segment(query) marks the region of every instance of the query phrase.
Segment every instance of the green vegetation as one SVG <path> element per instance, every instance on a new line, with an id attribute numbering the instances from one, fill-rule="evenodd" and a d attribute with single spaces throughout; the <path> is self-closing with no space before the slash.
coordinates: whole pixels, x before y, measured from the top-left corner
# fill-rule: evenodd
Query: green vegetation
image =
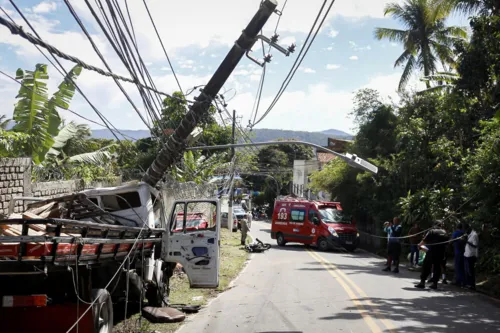
<path id="1" fill-rule="evenodd" d="M 446 218 L 447 230 L 452 230 L 457 221 L 472 223 L 481 234 L 481 250 L 479 268 L 485 274 L 500 274 L 500 245 L 498 241 L 500 224 L 498 184 L 500 184 L 500 65 L 500 22 L 498 1 L 420 0 L 409 0 L 401 7 L 393 4 L 388 6 L 386 12 L 406 22 L 419 23 L 414 19 L 419 10 L 428 14 L 442 5 L 440 15 L 432 14 L 434 18 L 439 17 L 438 29 L 420 29 L 420 37 L 430 41 L 435 37 L 446 37 L 438 31 L 460 32 L 454 28 L 446 28 L 442 22 L 451 11 L 457 10 L 475 14 L 470 20 L 472 34 L 469 41 L 462 39 L 449 40 L 447 51 L 453 51 L 451 69 L 457 70 L 448 74 L 454 79 L 446 81 L 446 89 L 436 89 L 445 85 L 439 80 L 427 80 L 428 88 L 424 92 L 402 94 L 398 104 L 386 103 L 375 90 L 360 90 L 354 97 L 354 109 L 352 113 L 359 130 L 349 150 L 377 165 L 380 172 L 375 176 L 349 167 L 339 160 L 335 160 L 311 177 L 313 190 L 329 190 L 335 199 L 342 201 L 345 209 L 356 216 L 361 225 L 372 220 L 379 224 L 397 215 L 401 215 L 406 226 L 417 221 L 426 229 L 436 219 Z M 432 62 L 446 60 L 439 48 L 430 49 L 428 55 L 416 41 L 408 39 L 415 33 L 412 29 L 392 35 L 386 30 L 376 30 L 377 36 L 395 38 L 402 42 L 404 49 L 423 62 L 418 66 L 426 77 L 435 72 Z M 402 83 L 406 82 L 404 73 Z"/>

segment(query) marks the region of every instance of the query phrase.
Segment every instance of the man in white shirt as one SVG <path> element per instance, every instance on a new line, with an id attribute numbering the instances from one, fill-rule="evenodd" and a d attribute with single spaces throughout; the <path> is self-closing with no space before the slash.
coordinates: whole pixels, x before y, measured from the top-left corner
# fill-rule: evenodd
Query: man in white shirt
<path id="1" fill-rule="evenodd" d="M 465 285 L 474 290 L 476 289 L 475 280 L 475 265 L 477 261 L 478 255 L 478 251 L 479 239 L 478 235 L 475 230 L 473 230 L 469 224 L 466 227 L 467 240 L 465 248 L 464 256 L 465 268 Z"/>

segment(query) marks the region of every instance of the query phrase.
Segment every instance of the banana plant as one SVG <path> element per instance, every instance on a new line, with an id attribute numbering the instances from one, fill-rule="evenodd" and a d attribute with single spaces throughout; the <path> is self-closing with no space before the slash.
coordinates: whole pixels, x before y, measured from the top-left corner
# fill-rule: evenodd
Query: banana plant
<path id="1" fill-rule="evenodd" d="M 207 157 L 192 151 L 186 151 L 183 156 L 182 163 L 172 169 L 171 173 L 174 179 L 181 182 L 195 181 L 197 184 L 207 181 L 214 175 L 215 170 L 223 164 L 224 156 L 220 155 L 214 154 L 207 158 Z"/>
<path id="2" fill-rule="evenodd" d="M 58 88 L 57 92 L 49 99 L 47 92 L 47 85 L 46 81 L 49 77 L 47 70 L 47 66 L 43 64 L 37 64 L 34 71 L 25 71 L 19 68 L 16 73 L 16 79 L 22 80 L 22 85 L 16 98 L 18 99 L 14 109 L 13 118 L 16 124 L 12 130 L 28 134 L 31 138 L 30 143 L 22 153 L 26 156 L 31 156 L 36 165 L 42 163 L 50 149 L 56 143 L 54 139 L 59 133 L 61 122 L 61 118 L 58 112 L 57 108 L 68 109 L 75 92 L 75 86 L 74 82 L 81 73 L 82 68 L 77 65 L 70 71 Z"/>

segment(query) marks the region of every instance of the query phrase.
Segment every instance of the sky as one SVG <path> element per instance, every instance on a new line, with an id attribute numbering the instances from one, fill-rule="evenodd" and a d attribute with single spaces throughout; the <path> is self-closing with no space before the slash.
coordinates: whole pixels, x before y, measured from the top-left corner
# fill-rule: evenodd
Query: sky
<path id="1" fill-rule="evenodd" d="M 379 41 L 374 38 L 374 28 L 379 27 L 399 28 L 398 22 L 382 15 L 386 3 L 403 0 L 337 0 L 320 32 L 298 71 L 278 103 L 256 127 L 306 131 L 322 131 L 331 128 L 353 133 L 355 129 L 349 114 L 352 109 L 352 99 L 354 91 L 364 88 L 376 88 L 384 99 L 398 101 L 397 88 L 402 68 L 393 68 L 394 61 L 402 52 L 402 46 L 386 41 Z M 257 10 L 261 0 L 146 0 L 184 92 L 207 82 Z M 87 63 L 105 69 L 104 65 L 63 1 L 16 0 L 17 4 L 44 40 L 62 51 L 75 56 Z M 288 0 L 278 27 L 279 44 L 286 47 L 292 43 L 297 43 L 297 51 L 287 57 L 276 50 L 271 50 L 272 60 L 267 66 L 263 92 L 257 119 L 266 111 L 288 73 L 315 19 L 323 0 Z M 81 89 L 92 103 L 119 129 L 147 129 L 145 125 L 111 78 L 84 69 L 77 81 Z M 129 0 L 128 5 L 141 54 L 159 90 L 169 94 L 178 91 L 177 85 L 142 1 Z M 262 69 L 244 56 L 222 90 L 230 110 L 235 109 L 243 127 L 249 124 Z M 32 70 L 37 63 L 48 63 L 33 45 L 16 35 L 12 35 L 6 27 L 0 25 L 0 70 L 14 76 L 18 68 Z M 114 72 L 123 76 L 130 77 L 83 0 L 70 0 L 71 3 Z M 12 115 L 19 85 L 0 74 L 0 114 Z M 77 92 L 69 108 L 93 120 L 99 120 L 87 102 Z M 0 6 L 20 25 L 29 31 L 28 27 L 7 0 L 0 0 Z M 63 77 L 49 64 L 49 94 L 55 91 Z M 125 83 L 124 87 L 139 110 L 145 114 L 137 89 L 131 84 Z M 265 25 L 263 32 L 268 37 L 272 36 L 278 17 L 275 13 Z M 81 123 L 89 123 L 66 111 L 60 110 L 61 117 Z M 421 83 L 415 74 L 409 85 L 409 89 L 419 89 Z M 260 43 L 255 43 L 252 55 L 262 58 Z M 63 59 L 63 64 L 68 71 L 74 65 Z M 452 19 L 453 24 L 465 25 L 464 20 Z M 283 5 L 284 0 L 278 0 L 278 9 Z M 188 98 L 192 99 L 198 94 L 196 90 Z M 97 125 L 89 124 L 92 129 L 102 128 Z"/>

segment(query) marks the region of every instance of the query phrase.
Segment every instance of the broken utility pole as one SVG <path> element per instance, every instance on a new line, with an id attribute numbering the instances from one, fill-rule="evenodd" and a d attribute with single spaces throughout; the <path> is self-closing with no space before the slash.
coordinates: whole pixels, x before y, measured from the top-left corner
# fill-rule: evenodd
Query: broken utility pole
<path id="1" fill-rule="evenodd" d="M 163 175 L 173 164 L 179 157 L 181 153 L 186 147 L 185 141 L 196 126 L 201 116 L 207 112 L 212 102 L 241 59 L 252 47 L 257 39 L 258 34 L 275 10 L 277 6 L 276 0 L 265 0 L 261 4 L 259 9 L 227 55 L 213 76 L 197 98 L 195 103 L 191 107 L 179 126 L 175 130 L 159 153 L 155 160 L 145 173 L 142 180 L 152 186 L 155 186 L 161 179 Z"/>

